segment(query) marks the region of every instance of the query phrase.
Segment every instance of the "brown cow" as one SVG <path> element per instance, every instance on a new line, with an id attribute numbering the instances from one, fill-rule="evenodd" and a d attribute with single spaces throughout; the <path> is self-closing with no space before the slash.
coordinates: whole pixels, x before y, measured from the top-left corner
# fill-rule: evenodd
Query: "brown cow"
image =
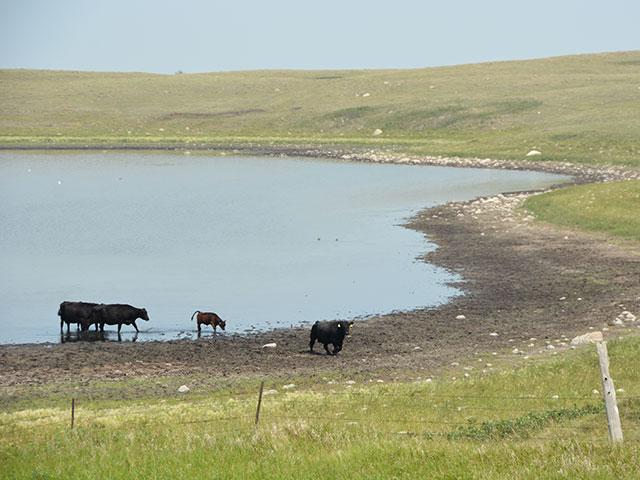
<path id="1" fill-rule="evenodd" d="M 208 325 L 212 326 L 216 333 L 216 327 L 220 326 L 222 330 L 225 330 L 226 322 L 219 317 L 216 313 L 210 312 L 203 312 L 196 310 L 190 319 L 192 320 L 197 313 L 197 329 L 200 334 L 201 328 L 201 324 Z"/>

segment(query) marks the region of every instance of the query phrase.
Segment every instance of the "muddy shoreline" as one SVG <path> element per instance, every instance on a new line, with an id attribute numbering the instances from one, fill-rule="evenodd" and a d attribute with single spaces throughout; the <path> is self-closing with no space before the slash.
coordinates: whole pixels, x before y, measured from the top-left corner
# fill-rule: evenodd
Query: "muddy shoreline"
<path id="1" fill-rule="evenodd" d="M 221 336 L 190 340 L 133 343 L 85 342 L 54 344 L 0 345 L 0 386 L 35 385 L 128 377 L 183 377 L 200 373 L 213 378 L 242 378 L 258 376 L 286 377 L 300 375 L 319 377 L 339 370 L 347 374 L 410 372 L 425 376 L 461 358 L 496 354 L 522 356 L 552 354 L 567 348 L 571 337 L 595 329 L 609 328 L 605 335 L 615 335 L 637 325 L 607 326 L 625 309 L 640 316 L 640 246 L 593 234 L 581 233 L 536 223 L 517 207 L 531 193 L 512 193 L 460 203 L 452 203 L 420 211 L 407 226 L 421 232 L 439 246 L 437 250 L 425 256 L 425 260 L 460 274 L 465 279 L 459 286 L 465 294 L 440 307 L 375 316 L 357 323 L 340 356 L 334 357 L 308 354 L 308 328 L 279 329 L 248 336 Z M 372 152 L 356 153 L 307 149 L 267 150 L 235 151 L 232 153 L 323 157 L 354 161 L 533 170 L 573 175 L 577 183 L 640 178 L 640 170 L 619 168 L 599 168 L 567 164 L 403 156 Z M 262 348 L 265 343 L 277 343 L 276 348 Z"/>

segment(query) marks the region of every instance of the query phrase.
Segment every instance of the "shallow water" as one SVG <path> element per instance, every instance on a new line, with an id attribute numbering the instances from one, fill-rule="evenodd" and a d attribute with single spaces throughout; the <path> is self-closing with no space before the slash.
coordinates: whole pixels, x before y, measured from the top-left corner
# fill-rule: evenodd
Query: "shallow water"
<path id="1" fill-rule="evenodd" d="M 541 173 L 339 162 L 327 160 L 221 157 L 125 153 L 93 154 L 40 154 L 0 153 L 0 343 L 60 341 L 58 306 L 63 299 L 108 303 L 127 303 L 148 309 L 151 322 L 139 321 L 139 341 L 195 335 L 195 324 L 189 320 L 194 310 L 215 311 L 229 324 L 226 332 L 289 326 L 321 319 L 346 318 L 439 305 L 458 292 L 446 284 L 457 278 L 441 269 L 414 259 L 434 248 L 420 233 L 398 226 L 419 209 L 446 202 L 502 192 L 543 188 L 565 178 Z M 133 327 L 123 326 L 123 340 L 133 340 Z"/>

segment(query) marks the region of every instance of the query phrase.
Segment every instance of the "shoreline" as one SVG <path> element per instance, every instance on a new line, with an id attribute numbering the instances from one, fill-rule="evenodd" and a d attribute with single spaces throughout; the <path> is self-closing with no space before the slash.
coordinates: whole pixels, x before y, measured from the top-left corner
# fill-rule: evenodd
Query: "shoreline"
<path id="1" fill-rule="evenodd" d="M 0 385 L 11 386 L 47 384 L 53 382 L 120 378 L 130 376 L 159 377 L 210 373 L 215 377 L 243 377 L 255 375 L 293 375 L 320 376 L 338 367 L 345 373 L 408 370 L 418 372 L 434 372 L 461 358 L 512 351 L 517 357 L 558 352 L 568 347 L 570 338 L 593 329 L 604 329 L 621 311 L 620 304 L 637 314 L 640 310 L 640 299 L 637 295 L 640 276 L 640 247 L 625 248 L 598 235 L 572 231 L 537 223 L 517 208 L 530 193 L 510 193 L 423 209 L 405 225 L 430 238 L 439 248 L 421 258 L 458 274 L 465 280 L 457 285 L 465 293 L 438 307 L 371 316 L 358 322 L 343 351 L 336 357 L 307 354 L 308 328 L 276 329 L 245 336 L 235 335 L 188 340 L 137 342 L 77 342 L 58 344 L 0 344 Z M 367 155 L 327 151 L 303 150 L 288 154 L 355 161 L 491 168 L 545 171 L 577 176 L 573 183 L 640 178 L 640 172 L 632 169 L 583 167 L 570 164 L 542 164 L 434 157 L 409 157 L 371 152 Z M 214 374 L 206 368 L 212 359 L 223 360 L 222 366 Z M 610 328 L 621 333 L 635 325 Z M 276 349 L 263 349 L 262 344 L 277 343 Z"/>
<path id="2" fill-rule="evenodd" d="M 139 152 L 178 153 L 189 154 L 193 152 L 217 155 L 249 155 L 273 157 L 288 157 L 321 158 L 355 162 L 436 166 L 460 168 L 474 168 L 542 172 L 574 176 L 577 184 L 619 180 L 640 180 L 640 168 L 606 165 L 587 165 L 568 162 L 519 160 L 499 160 L 487 158 L 472 157 L 411 155 L 396 152 L 388 147 L 380 149 L 368 148 L 328 148 L 308 146 L 286 146 L 280 147 L 245 145 L 229 145 L 225 146 L 207 145 L 183 145 L 169 146 L 147 145 L 128 145 L 24 146 L 16 146 L 0 145 L 0 152 L 45 152 L 49 151 L 62 152 Z"/>

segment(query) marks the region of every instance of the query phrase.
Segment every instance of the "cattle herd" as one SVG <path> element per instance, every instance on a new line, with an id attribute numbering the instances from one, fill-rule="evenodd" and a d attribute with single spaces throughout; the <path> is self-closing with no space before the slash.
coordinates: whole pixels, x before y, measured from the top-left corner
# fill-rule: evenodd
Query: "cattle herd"
<path id="1" fill-rule="evenodd" d="M 61 333 L 63 333 L 63 324 L 67 324 L 67 333 L 69 333 L 71 324 L 76 324 L 77 328 L 83 332 L 88 331 L 93 324 L 96 330 L 104 331 L 104 325 L 118 325 L 118 333 L 120 333 L 122 325 L 133 325 L 137 333 L 139 330 L 135 320 L 140 319 L 150 321 L 145 308 L 138 308 L 124 304 L 102 304 L 86 302 L 77 302 L 65 301 L 60 304 L 58 312 Z M 309 349 L 313 354 L 313 348 L 316 341 L 323 344 L 326 353 L 336 355 L 342 348 L 345 337 L 350 334 L 350 330 L 353 325 L 353 321 L 316 321 L 311 329 Z M 196 316 L 198 334 L 201 332 L 201 325 L 210 325 L 216 333 L 218 325 L 224 331 L 227 323 L 213 312 L 203 312 L 196 310 L 191 317 L 191 321 Z M 328 344 L 333 346 L 333 352 L 329 351 Z"/>

